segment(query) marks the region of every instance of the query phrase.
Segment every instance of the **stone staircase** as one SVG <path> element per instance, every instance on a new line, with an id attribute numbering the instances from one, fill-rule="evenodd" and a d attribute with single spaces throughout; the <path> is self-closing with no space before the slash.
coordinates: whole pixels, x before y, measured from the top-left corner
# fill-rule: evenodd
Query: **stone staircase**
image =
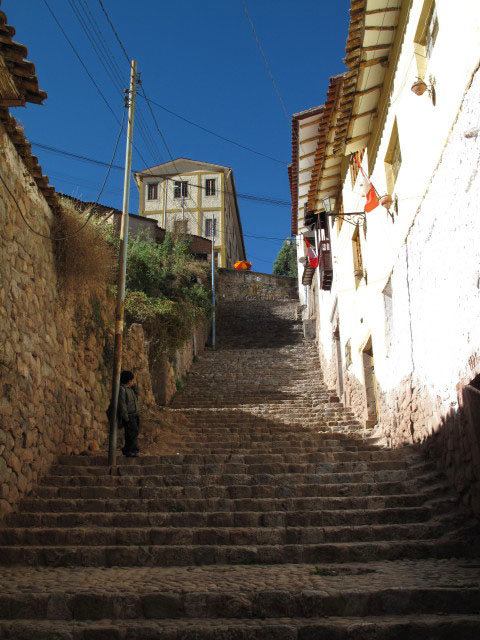
<path id="1" fill-rule="evenodd" d="M 106 464 L 106 457 L 61 457 L 32 495 L 24 499 L 0 531 L 0 637 L 8 639 L 73 640 L 202 640 L 206 639 L 267 640 L 478 639 L 480 632 L 480 560 L 477 525 L 469 521 L 436 468 L 413 448 L 381 450 L 323 383 L 314 347 L 304 342 L 293 301 L 225 304 L 222 309 L 218 350 L 206 352 L 194 365 L 184 391 L 177 394 L 167 413 L 187 417 L 184 449 L 176 455 L 144 455 L 137 459 L 121 459 L 112 471 Z"/>

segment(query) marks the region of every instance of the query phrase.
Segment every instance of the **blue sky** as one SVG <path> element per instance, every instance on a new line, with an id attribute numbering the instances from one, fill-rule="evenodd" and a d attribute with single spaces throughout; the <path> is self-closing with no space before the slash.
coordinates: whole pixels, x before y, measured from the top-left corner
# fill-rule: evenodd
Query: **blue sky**
<path id="1" fill-rule="evenodd" d="M 291 159 L 291 114 L 324 102 L 329 77 L 343 71 L 350 0 L 246 0 L 247 7 L 289 116 L 288 121 L 274 89 L 240 0 L 101 0 L 130 58 L 136 58 L 146 96 L 163 107 L 237 142 L 282 161 L 277 163 L 239 148 L 194 127 L 159 108 L 151 107 L 173 157 L 185 157 L 232 167 L 238 192 L 290 202 L 287 167 Z M 30 104 L 25 108 L 11 109 L 13 115 L 23 123 L 28 140 L 109 163 L 120 126 L 124 100 L 99 59 L 71 6 L 76 7 L 92 35 L 111 51 L 119 67 L 123 87 L 128 85 L 129 67 L 97 0 L 46 0 L 109 104 L 112 114 L 79 61 L 43 0 L 5 0 L 1 7 L 16 32 L 15 39 L 28 47 L 28 58 L 36 64 L 40 87 L 49 94 L 44 106 Z M 264 236 L 282 239 L 290 235 L 290 207 L 262 203 L 240 198 L 239 203 L 247 252 L 255 271 L 270 273 L 282 241 L 250 237 Z M 34 147 L 33 151 L 56 190 L 94 202 L 105 176 L 106 168 Z M 144 99 L 138 98 L 135 138 L 134 171 L 170 160 Z M 113 169 L 106 188 L 99 201 L 121 209 L 123 173 Z M 138 212 L 138 192 L 132 180 L 130 211 Z M 114 163 L 124 165 L 124 135 Z M 95 36 L 95 24 L 102 34 Z"/>

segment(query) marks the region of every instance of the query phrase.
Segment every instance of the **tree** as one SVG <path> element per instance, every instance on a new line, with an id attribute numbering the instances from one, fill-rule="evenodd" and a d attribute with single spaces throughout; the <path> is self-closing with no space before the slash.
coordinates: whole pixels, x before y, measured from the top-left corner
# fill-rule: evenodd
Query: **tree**
<path id="1" fill-rule="evenodd" d="M 297 262 L 296 247 L 290 238 L 286 238 L 282 246 L 274 263 L 273 270 L 273 274 L 286 276 L 297 277 Z"/>

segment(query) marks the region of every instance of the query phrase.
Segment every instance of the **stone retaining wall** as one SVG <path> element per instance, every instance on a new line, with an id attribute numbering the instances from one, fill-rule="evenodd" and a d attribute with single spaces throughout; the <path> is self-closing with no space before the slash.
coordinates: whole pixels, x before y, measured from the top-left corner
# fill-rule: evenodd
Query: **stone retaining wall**
<path id="1" fill-rule="evenodd" d="M 256 300 L 273 301 L 278 300 L 293 299 L 298 297 L 296 278 L 246 271 L 238 271 L 234 269 L 219 269 L 218 273 L 217 290 L 218 302 L 235 300 L 242 301 Z"/>
<path id="2" fill-rule="evenodd" d="M 78 290 L 66 294 L 58 280 L 52 243 L 50 239 L 53 214 L 5 132 L 0 126 L 0 171 L 18 205 L 2 185 L 0 189 L 0 480 L 1 484 L 0 515 L 9 511 L 19 498 L 28 493 L 41 475 L 45 473 L 57 455 L 94 451 L 104 446 L 108 433 L 105 410 L 109 403 L 112 373 L 114 301 L 101 286 L 88 292 L 80 281 Z M 144 410 L 156 407 L 144 333 L 141 325 L 132 325 L 124 339 L 123 368 L 132 369 L 137 380 Z M 203 325 L 195 331 L 195 337 L 175 356 L 176 363 L 157 376 L 156 389 L 162 387 L 169 398 L 175 392 L 175 381 L 190 365 L 195 351 L 202 349 L 206 338 L 206 329 Z M 18 206 L 32 228 L 49 237 L 43 238 L 33 233 L 21 218 Z"/>

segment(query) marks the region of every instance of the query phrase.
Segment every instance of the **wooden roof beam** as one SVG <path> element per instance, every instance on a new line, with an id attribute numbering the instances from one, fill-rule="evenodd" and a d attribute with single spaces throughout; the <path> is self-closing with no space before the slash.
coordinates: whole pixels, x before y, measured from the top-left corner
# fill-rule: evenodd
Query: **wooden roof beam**
<path id="1" fill-rule="evenodd" d="M 327 181 L 328 180 L 339 178 L 341 177 L 341 173 L 338 173 L 334 174 L 326 176 L 323 174 L 322 174 L 320 179 L 323 180 Z"/>
<path id="2" fill-rule="evenodd" d="M 365 112 L 353 115 L 350 118 L 350 120 L 354 120 L 371 115 L 375 115 L 377 113 L 377 109 L 376 108 Z"/>
<path id="3" fill-rule="evenodd" d="M 374 58 L 370 60 L 361 61 L 358 66 L 360 68 L 364 68 L 372 66 L 379 64 L 383 66 L 387 66 L 388 62 L 388 56 L 381 56 L 383 57 Z M 392 45 L 387 45 L 390 46 Z"/>
<path id="4" fill-rule="evenodd" d="M 365 11 L 365 15 L 367 16 L 369 15 L 373 15 L 381 13 L 395 12 L 399 12 L 401 8 L 402 7 L 384 7 L 386 8 L 370 10 Z"/>
<path id="5" fill-rule="evenodd" d="M 366 25 L 365 30 L 374 31 L 395 31 L 397 27 L 395 26 L 367 26 Z"/>
<path id="6" fill-rule="evenodd" d="M 346 139 L 345 144 L 346 145 L 359 141 L 370 136 L 371 132 L 370 132 L 356 136 L 355 137 Z"/>
<path id="7" fill-rule="evenodd" d="M 312 126 L 321 122 L 321 118 L 319 118 L 310 122 L 305 122 L 307 123 L 300 124 L 300 129 L 305 128 Z"/>
<path id="8" fill-rule="evenodd" d="M 374 45 L 361 48 L 366 52 L 382 50 L 391 48 L 393 43 L 386 43 L 388 44 Z"/>
<path id="9" fill-rule="evenodd" d="M 355 97 L 359 96 L 363 96 L 371 93 L 377 90 L 381 90 L 383 88 L 383 84 L 380 84 L 367 89 L 360 91 L 355 92 Z"/>

